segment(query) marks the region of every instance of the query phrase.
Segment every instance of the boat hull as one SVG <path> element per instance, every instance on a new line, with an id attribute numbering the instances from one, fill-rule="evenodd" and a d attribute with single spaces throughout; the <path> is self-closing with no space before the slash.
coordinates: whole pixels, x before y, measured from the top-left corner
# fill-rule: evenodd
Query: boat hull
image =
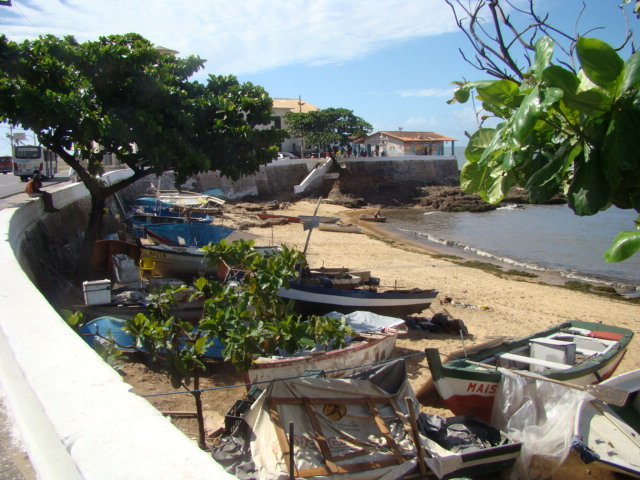
<path id="1" fill-rule="evenodd" d="M 323 370 L 328 377 L 337 377 L 353 372 L 344 370 L 353 367 L 365 365 L 385 360 L 391 353 L 396 343 L 397 331 L 391 330 L 387 332 L 363 334 L 362 341 L 358 341 L 344 348 L 333 350 L 323 353 L 299 357 L 289 357 L 281 359 L 259 359 L 245 375 L 246 383 L 256 384 L 274 381 L 278 379 L 299 377 L 306 371 L 312 370 L 317 371 Z"/>
<path id="2" fill-rule="evenodd" d="M 199 248 L 187 247 L 152 246 L 148 245 L 140 247 L 141 255 L 153 258 L 155 262 L 154 272 L 156 275 L 182 278 L 199 275 L 215 275 L 218 269 L 217 266 L 208 266 L 204 256 L 204 250 Z"/>
<path id="3" fill-rule="evenodd" d="M 345 225 L 325 223 L 320 223 L 318 227 L 319 230 L 324 231 L 336 232 L 345 233 L 363 233 L 362 228 L 356 225 Z"/>
<path id="4" fill-rule="evenodd" d="M 622 389 L 632 393 L 626 405 L 620 408 L 606 405 L 596 400 L 582 402 L 578 408 L 574 433 L 575 440 L 574 445 L 585 463 L 595 462 L 605 469 L 620 473 L 636 478 L 640 478 L 640 425 L 638 421 L 640 417 L 640 398 L 637 394 L 640 390 L 640 370 L 636 370 L 611 378 L 601 384 Z"/>
<path id="5" fill-rule="evenodd" d="M 501 378 L 499 371 L 472 365 L 465 360 L 483 363 L 486 358 L 510 351 L 527 344 L 531 339 L 545 337 L 566 328 L 572 327 L 602 331 L 616 335 L 621 335 L 620 339 L 610 351 L 602 356 L 594 357 L 579 364 L 562 369 L 547 369 L 540 375 L 579 385 L 595 384 L 612 376 L 625 354 L 627 346 L 633 335 L 630 330 L 588 322 L 566 322 L 553 328 L 526 338 L 507 343 L 491 349 L 471 355 L 467 359 L 451 360 L 441 365 L 437 351 L 427 351 L 427 357 L 436 387 L 446 406 L 456 415 L 473 414 L 486 421 L 490 421 L 495 398 Z"/>
<path id="6" fill-rule="evenodd" d="M 344 290 L 312 285 L 291 284 L 289 289 L 281 289 L 277 295 L 295 301 L 295 308 L 299 313 L 308 315 L 312 314 L 321 315 L 334 311 L 342 313 L 349 313 L 359 310 L 367 311 L 382 315 L 401 317 L 421 312 L 429 307 L 438 294 L 437 290 L 393 290 L 382 292 L 358 289 L 352 290 Z"/>

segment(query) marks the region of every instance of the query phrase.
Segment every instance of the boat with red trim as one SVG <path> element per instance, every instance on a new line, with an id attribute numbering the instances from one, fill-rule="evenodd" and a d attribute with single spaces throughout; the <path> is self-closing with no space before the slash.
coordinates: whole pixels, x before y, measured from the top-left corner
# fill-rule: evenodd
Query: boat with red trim
<path id="1" fill-rule="evenodd" d="M 568 321 L 527 337 L 498 345 L 460 359 L 452 359 L 442 363 L 438 349 L 427 349 L 426 353 L 429 366 L 436 387 L 446 406 L 457 415 L 472 413 L 485 420 L 490 420 L 495 396 L 502 376 L 498 367 L 532 371 L 546 377 L 579 385 L 596 384 L 612 376 L 624 356 L 634 333 L 630 329 L 593 322 Z"/>

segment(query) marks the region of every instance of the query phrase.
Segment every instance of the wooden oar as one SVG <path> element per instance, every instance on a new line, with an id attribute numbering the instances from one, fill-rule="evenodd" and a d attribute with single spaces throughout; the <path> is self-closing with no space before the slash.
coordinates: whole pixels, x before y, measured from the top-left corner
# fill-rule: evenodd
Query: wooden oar
<path id="1" fill-rule="evenodd" d="M 569 388 L 587 392 L 602 402 L 618 406 L 625 406 L 630 392 L 620 388 L 607 385 L 587 385 L 583 386 L 542 376 L 525 370 L 508 370 L 516 375 L 557 384 Z M 465 360 L 469 364 L 491 369 L 496 370 L 496 366 Z"/>

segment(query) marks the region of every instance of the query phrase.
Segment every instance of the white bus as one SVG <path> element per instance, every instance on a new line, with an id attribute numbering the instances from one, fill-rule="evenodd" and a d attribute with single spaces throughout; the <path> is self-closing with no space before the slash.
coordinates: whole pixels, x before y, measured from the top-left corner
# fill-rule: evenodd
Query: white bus
<path id="1" fill-rule="evenodd" d="M 41 175 L 45 179 L 54 177 L 58 170 L 58 158 L 57 154 L 41 146 L 29 145 L 17 145 L 13 147 L 13 169 L 14 175 L 19 176 L 22 181 L 28 181 L 37 169 Z"/>

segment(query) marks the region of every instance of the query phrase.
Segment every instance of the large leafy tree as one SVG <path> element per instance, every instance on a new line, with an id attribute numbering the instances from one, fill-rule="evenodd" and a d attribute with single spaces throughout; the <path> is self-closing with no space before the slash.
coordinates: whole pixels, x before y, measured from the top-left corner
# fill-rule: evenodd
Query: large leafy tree
<path id="1" fill-rule="evenodd" d="M 469 9 L 449 2 L 457 16 L 459 26 L 465 31 L 476 53 L 473 58 L 465 56 L 468 61 L 497 80 L 457 82 L 453 101 L 466 102 L 474 91 L 486 114 L 485 119 L 491 117 L 499 119 L 495 128 L 479 128 L 470 138 L 465 154 L 467 161 L 461 172 L 461 189 L 466 192 L 479 194 L 487 202 L 498 203 L 515 184 L 527 188 L 531 202 L 542 203 L 559 193 L 566 195 L 569 207 L 578 215 L 594 215 L 612 206 L 640 211 L 640 145 L 636 137 L 640 127 L 640 53 L 634 53 L 624 61 L 614 48 L 599 39 L 567 35 L 547 23 L 547 18 L 536 14 L 531 0 L 528 10 L 515 10 L 530 21 L 519 28 L 503 9 L 504 0 L 476 1 L 475 8 Z M 634 254 L 640 247 L 640 233 L 637 229 L 619 234 L 604 256 L 607 261 L 621 261 Z M 481 21 L 484 14 L 491 19 L 492 34 Z"/>
<path id="2" fill-rule="evenodd" d="M 332 151 L 331 146 L 346 146 L 352 143 L 354 137 L 359 138 L 363 137 L 372 131 L 372 126 L 361 118 L 353 114 L 353 111 L 343 108 L 328 108 L 321 110 L 306 112 L 289 112 L 284 116 L 288 133 L 294 136 L 304 138 L 307 146 L 316 147 Z"/>
<path id="3" fill-rule="evenodd" d="M 113 194 L 146 176 L 173 169 L 178 187 L 189 175 L 215 169 L 235 179 L 244 174 L 253 172 L 276 156 L 277 146 L 284 138 L 284 133 L 274 129 L 255 129 L 256 125 L 267 125 L 271 122 L 272 101 L 263 88 L 248 83 L 240 84 L 234 76 L 209 76 L 206 84 L 187 80 L 203 67 L 204 61 L 197 57 L 179 58 L 162 52 L 139 34 L 103 36 L 96 41 L 79 43 L 72 37 L 59 38 L 49 35 L 19 44 L 0 36 L 0 120 L 32 130 L 42 145 L 55 152 L 77 173 L 91 195 L 91 212 L 84 240 L 82 260 L 87 261 L 91 247 L 100 230 L 105 202 Z M 101 149 L 112 153 L 134 172 L 130 177 L 113 184 L 106 184 L 97 177 L 103 170 Z"/>

